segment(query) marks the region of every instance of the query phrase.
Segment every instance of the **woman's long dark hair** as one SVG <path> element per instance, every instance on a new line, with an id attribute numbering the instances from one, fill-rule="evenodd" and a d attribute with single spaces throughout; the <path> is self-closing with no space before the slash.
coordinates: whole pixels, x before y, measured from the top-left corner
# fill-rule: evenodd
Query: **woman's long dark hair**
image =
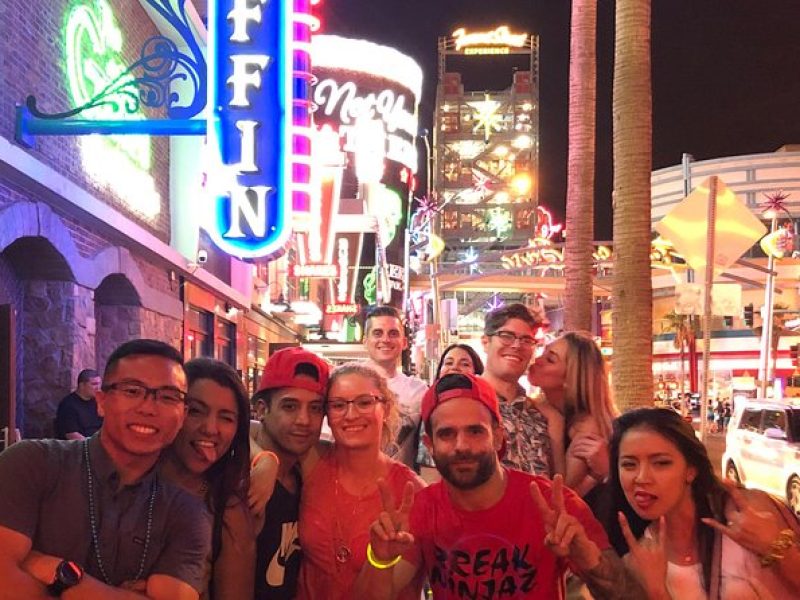
<path id="1" fill-rule="evenodd" d="M 229 503 L 234 499 L 246 504 L 249 484 L 249 424 L 250 408 L 246 391 L 236 371 L 228 365 L 220 361 L 209 358 L 195 358 L 185 364 L 189 388 L 197 380 L 208 379 L 233 392 L 237 408 L 237 429 L 229 450 L 207 470 L 204 475 L 208 488 L 206 500 L 213 515 L 212 560 L 216 560 L 221 548 L 221 540 L 224 512 Z"/>
<path id="2" fill-rule="evenodd" d="M 628 502 L 622 489 L 619 474 L 619 461 L 621 441 L 627 432 L 633 429 L 643 429 L 655 432 L 674 444 L 689 465 L 696 470 L 696 475 L 691 484 L 692 496 L 695 506 L 695 525 L 703 571 L 704 586 L 707 594 L 710 588 L 715 531 L 701 522 L 700 518 L 712 518 L 724 523 L 724 508 L 729 495 L 715 474 L 705 446 L 697 439 L 693 427 L 674 411 L 660 408 L 642 408 L 625 413 L 616 419 L 610 445 L 610 459 L 611 463 L 610 482 L 615 505 L 628 517 L 637 538 L 641 536 L 648 523 L 639 518 Z M 622 538 L 616 514 L 608 522 L 609 532 L 612 536 Z"/>
<path id="3" fill-rule="evenodd" d="M 441 355 L 436 372 L 435 380 L 439 379 L 443 365 L 448 353 L 452 350 L 456 348 L 462 349 L 469 355 L 472 362 L 475 375 L 481 375 L 484 370 L 484 366 L 480 357 L 472 347 L 466 344 L 459 343 L 455 343 L 448 346 Z"/>

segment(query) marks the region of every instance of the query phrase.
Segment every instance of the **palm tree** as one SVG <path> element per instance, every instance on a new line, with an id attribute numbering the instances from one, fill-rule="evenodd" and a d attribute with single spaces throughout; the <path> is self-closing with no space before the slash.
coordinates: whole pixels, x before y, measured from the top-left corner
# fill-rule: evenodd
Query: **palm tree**
<path id="1" fill-rule="evenodd" d="M 592 269 L 595 161 L 596 115 L 596 46 L 597 0 L 572 0 L 569 89 L 568 164 L 566 203 L 565 302 L 565 327 L 569 330 L 590 330 L 592 322 Z"/>
<path id="2" fill-rule="evenodd" d="M 652 107 L 651 71 L 651 0 L 616 0 L 614 81 L 613 85 L 614 231 L 614 281 L 612 291 L 613 386 L 616 401 L 623 409 L 653 404 L 652 351 L 652 289 L 649 253 L 651 233 Z"/>
<path id="3" fill-rule="evenodd" d="M 667 322 L 666 330 L 674 333 L 673 345 L 679 351 L 680 363 L 679 388 L 682 402 L 685 389 L 685 380 L 686 376 L 685 365 L 685 361 L 688 353 L 689 361 L 696 360 L 696 339 L 700 334 L 697 320 L 688 315 L 678 314 L 673 309 L 663 317 Z"/>

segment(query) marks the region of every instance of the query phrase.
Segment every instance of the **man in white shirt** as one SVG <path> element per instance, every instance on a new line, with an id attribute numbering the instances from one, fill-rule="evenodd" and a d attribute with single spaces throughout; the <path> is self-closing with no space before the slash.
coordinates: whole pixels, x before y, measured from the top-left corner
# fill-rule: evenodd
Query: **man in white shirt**
<path id="1" fill-rule="evenodd" d="M 372 308 L 367 314 L 363 342 L 369 357 L 369 362 L 387 381 L 389 389 L 397 396 L 397 404 L 401 419 L 393 444 L 386 450 L 387 454 L 414 469 L 417 450 L 417 434 L 420 422 L 421 400 L 428 387 L 421 379 L 406 375 L 399 369 L 401 353 L 407 348 L 408 344 L 400 314 L 394 307 L 383 305 Z"/>

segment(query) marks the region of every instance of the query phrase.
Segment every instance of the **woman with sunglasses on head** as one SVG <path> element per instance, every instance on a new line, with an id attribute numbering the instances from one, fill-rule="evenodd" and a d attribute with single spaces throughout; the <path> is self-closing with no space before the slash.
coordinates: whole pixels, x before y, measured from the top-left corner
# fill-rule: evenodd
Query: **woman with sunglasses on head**
<path id="1" fill-rule="evenodd" d="M 561 418 L 563 435 L 552 435 L 558 428 L 550 427 L 557 470 L 564 473 L 564 483 L 584 498 L 599 483 L 605 481 L 609 473 L 608 443 L 612 430 L 612 421 L 619 413 L 611 397 L 605 360 L 592 336 L 585 332 L 567 332 L 546 346 L 543 353 L 534 361 L 528 372 L 529 382 L 540 389 L 544 397 L 538 408 L 547 414 L 555 412 Z M 557 420 L 548 415 L 551 424 Z"/>
<path id="2" fill-rule="evenodd" d="M 189 491 L 204 498 L 213 517 L 212 550 L 208 589 L 202 597 L 214 600 L 252 598 L 255 563 L 255 541 L 254 528 L 247 501 L 249 478 L 249 404 L 245 390 L 237 374 L 229 365 L 210 358 L 197 358 L 186 363 L 185 368 L 188 381 L 187 412 L 184 424 L 173 444 L 166 452 L 162 469 L 166 476 Z"/>
<path id="3" fill-rule="evenodd" d="M 630 550 L 626 557 L 629 568 L 638 576 L 651 599 L 712 600 L 780 600 L 800 597 L 800 527 L 795 516 L 778 500 L 762 492 L 741 489 L 716 477 L 704 446 L 696 437 L 693 428 L 672 410 L 648 408 L 624 413 L 615 423 L 611 446 L 612 472 L 610 481 L 612 493 L 622 510 L 606 527 L 622 533 Z M 646 526 L 635 527 L 631 522 L 631 516 L 641 518 Z"/>
<path id="4" fill-rule="evenodd" d="M 378 480 L 382 480 L 395 498 L 402 498 L 409 481 L 415 491 L 423 487 L 423 483 L 409 468 L 385 455 L 381 449 L 390 439 L 397 416 L 394 397 L 383 378 L 372 368 L 363 364 L 349 363 L 334 370 L 330 377 L 326 405 L 326 413 L 335 443 L 311 468 L 303 489 L 299 525 L 299 536 L 304 555 L 301 569 L 298 600 L 351 600 L 353 585 L 367 557 L 370 525 L 383 510 Z M 404 600 L 419 600 L 422 582 L 414 581 L 398 597 Z"/>

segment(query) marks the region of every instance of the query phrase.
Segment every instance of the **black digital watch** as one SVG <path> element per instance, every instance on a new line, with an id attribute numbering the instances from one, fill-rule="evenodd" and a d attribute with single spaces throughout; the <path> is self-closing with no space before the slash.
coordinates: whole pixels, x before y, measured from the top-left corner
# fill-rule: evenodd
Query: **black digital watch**
<path id="1" fill-rule="evenodd" d="M 51 596 L 59 598 L 64 591 L 79 584 L 82 579 L 84 573 L 82 568 L 75 562 L 63 560 L 56 567 L 54 580 L 51 584 L 47 586 L 47 593 Z"/>

